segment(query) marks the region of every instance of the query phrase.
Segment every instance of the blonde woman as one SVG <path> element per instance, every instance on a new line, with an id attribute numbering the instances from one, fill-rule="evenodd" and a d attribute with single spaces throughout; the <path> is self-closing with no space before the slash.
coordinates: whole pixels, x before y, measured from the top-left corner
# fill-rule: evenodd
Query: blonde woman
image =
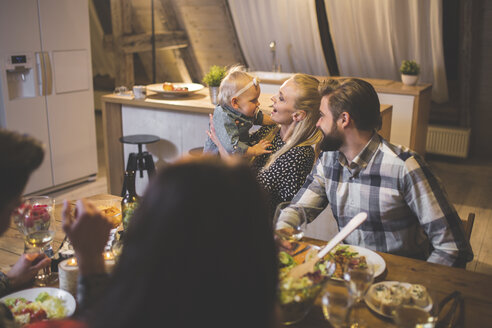
<path id="1" fill-rule="evenodd" d="M 281 202 L 290 201 L 304 183 L 312 168 L 318 152 L 315 148 L 316 143 L 321 140 L 321 134 L 315 126 L 320 116 L 319 109 L 321 97 L 318 92 L 319 81 L 312 76 L 304 74 L 295 74 L 280 87 L 278 94 L 272 97 L 273 107 L 271 118 L 276 124 L 262 127 L 250 136 L 252 144 L 264 140 L 271 143 L 271 153 L 261 155 L 255 158 L 252 165 L 257 172 L 257 178 L 270 195 L 273 210 Z M 211 131 L 207 132 L 211 139 L 217 144 L 222 155 L 228 155 L 214 134 L 213 124 L 211 120 Z"/>
<path id="2" fill-rule="evenodd" d="M 315 146 L 321 139 L 321 132 L 315 127 L 320 115 L 319 108 L 321 98 L 318 91 L 319 81 L 312 76 L 304 74 L 295 74 L 280 87 L 278 94 L 272 97 L 273 105 L 271 116 L 276 125 L 261 127 L 251 138 L 254 142 L 264 139 L 270 142 L 272 153 L 259 156 L 253 161 L 253 166 L 257 171 L 258 180 L 270 194 L 273 208 L 281 202 L 290 201 L 303 185 L 312 168 L 318 152 Z"/>

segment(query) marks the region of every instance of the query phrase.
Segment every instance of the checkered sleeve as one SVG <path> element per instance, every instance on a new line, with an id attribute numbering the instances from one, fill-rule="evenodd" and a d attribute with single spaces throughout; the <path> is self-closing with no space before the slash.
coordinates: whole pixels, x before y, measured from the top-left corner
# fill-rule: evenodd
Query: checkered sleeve
<path id="1" fill-rule="evenodd" d="M 438 180 L 424 161 L 416 154 L 406 159 L 404 169 L 402 173 L 403 188 L 405 200 L 408 205 L 418 218 L 420 223 L 432 244 L 433 249 L 427 261 L 445 265 L 456 265 L 464 263 L 473 259 L 473 253 L 470 245 L 465 237 L 460 218 L 453 206 L 448 200 L 444 190 Z"/>
<path id="2" fill-rule="evenodd" d="M 326 194 L 324 172 L 325 170 L 323 156 L 316 163 L 312 171 L 306 179 L 306 181 L 299 191 L 292 200 L 292 203 L 303 206 L 321 209 L 318 211 L 310 211 L 306 213 L 306 220 L 309 222 L 313 221 L 328 204 L 328 202 Z M 303 219 L 298 215 L 290 215 L 280 216 L 275 229 L 282 229 L 299 225 Z"/>

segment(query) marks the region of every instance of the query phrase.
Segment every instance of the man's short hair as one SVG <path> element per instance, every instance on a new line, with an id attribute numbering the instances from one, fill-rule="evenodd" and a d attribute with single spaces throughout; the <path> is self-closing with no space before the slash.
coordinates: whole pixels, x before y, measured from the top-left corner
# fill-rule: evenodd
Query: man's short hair
<path id="1" fill-rule="evenodd" d="M 321 97 L 328 96 L 329 107 L 335 120 L 339 117 L 342 112 L 348 112 L 355 123 L 356 129 L 369 131 L 374 130 L 379 130 L 381 126 L 380 104 L 378 96 L 375 90 L 371 84 L 363 80 L 354 78 L 348 79 L 332 79 L 326 80 L 320 83 L 319 90 Z"/>

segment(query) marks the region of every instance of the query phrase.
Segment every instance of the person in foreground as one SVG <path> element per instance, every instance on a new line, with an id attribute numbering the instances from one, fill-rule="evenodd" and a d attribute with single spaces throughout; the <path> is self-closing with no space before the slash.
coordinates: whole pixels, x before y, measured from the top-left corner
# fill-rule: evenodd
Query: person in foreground
<path id="1" fill-rule="evenodd" d="M 21 197 L 29 177 L 34 170 L 39 167 L 42 162 L 44 155 L 43 147 L 40 142 L 28 136 L 26 136 L 0 128 L 0 235 L 4 234 L 10 225 L 12 212 L 21 202 Z M 50 259 L 43 254 L 22 254 L 19 259 L 7 273 L 0 272 L 0 297 L 1 297 L 22 287 L 29 284 L 34 278 L 38 271 L 50 265 Z"/>
<path id="2" fill-rule="evenodd" d="M 32 172 L 39 167 L 42 162 L 44 155 L 44 151 L 41 143 L 31 137 L 3 129 L 0 130 L 0 236 L 4 234 L 10 226 L 11 220 L 11 214 L 14 208 L 20 205 L 23 191 Z M 51 260 L 43 254 L 30 255 L 22 254 L 18 260 L 7 273 L 0 272 L 0 297 L 4 296 L 16 290 L 29 285 L 33 280 L 38 271 L 50 265 Z M 0 327 L 16 327 L 12 314 L 9 309 L 4 303 L 0 303 Z"/>
<path id="3" fill-rule="evenodd" d="M 215 156 L 184 159 L 161 170 L 151 183 L 125 234 L 123 250 L 113 274 L 106 282 L 107 286 L 98 301 L 92 300 L 86 312 L 82 313 L 79 320 L 67 320 L 34 324 L 29 327 L 151 327 L 156 325 L 170 327 L 197 327 L 205 324 L 217 327 L 273 327 L 275 295 L 277 280 L 277 262 L 273 234 L 262 192 L 249 167 L 245 164 L 224 162 Z M 66 210 L 63 227 L 72 241 L 78 260 L 81 264 L 82 283 L 92 276 L 105 275 L 101 256 L 109 230 L 100 219 L 94 217 L 89 203 L 79 203 L 77 217 L 73 221 Z M 94 236 L 95 226 L 101 224 L 102 232 Z M 103 284 L 89 288 L 103 289 Z M 217 198 L 222 202 L 217 205 Z"/>
<path id="4" fill-rule="evenodd" d="M 474 258 L 471 246 L 465 237 L 461 221 L 437 179 L 420 156 L 407 148 L 394 145 L 385 140 L 376 132 L 381 123 L 379 101 L 376 91 L 369 83 L 359 79 L 329 80 L 320 84 L 320 93 L 322 97 L 320 109 L 322 115 L 317 124 L 324 136 L 319 147 L 323 152 L 302 188 L 293 199 L 293 203 L 325 208 L 329 203 L 340 230 L 359 212 L 368 212 L 368 219 L 360 227 L 345 239 L 345 243 L 360 246 L 375 250 L 428 261 L 445 265 L 463 267 Z M 293 215 L 281 217 L 275 229 L 289 228 L 300 218 Z M 308 220 L 314 220 L 318 213 L 314 213 Z"/>
<path id="5" fill-rule="evenodd" d="M 283 83 L 278 94 L 272 97 L 273 107 L 271 118 L 275 125 L 264 126 L 251 135 L 251 141 L 255 143 L 264 140 L 271 142 L 270 153 L 257 156 L 252 163 L 253 168 L 257 174 L 257 179 L 269 194 L 272 202 L 272 211 L 281 202 L 290 201 L 304 183 L 313 166 L 318 151 L 312 147 L 321 140 L 321 134 L 316 127 L 316 123 L 319 117 L 319 111 L 320 97 L 318 91 L 319 82 L 315 77 L 305 74 L 296 74 Z M 212 120 L 210 120 L 210 129 L 207 133 L 212 141 L 216 144 L 221 155 L 227 157 L 227 153 L 217 137 Z"/>

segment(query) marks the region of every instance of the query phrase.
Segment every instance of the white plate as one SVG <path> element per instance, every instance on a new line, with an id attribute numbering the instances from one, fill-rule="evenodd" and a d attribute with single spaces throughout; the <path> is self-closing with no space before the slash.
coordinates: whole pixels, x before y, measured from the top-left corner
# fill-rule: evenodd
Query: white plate
<path id="1" fill-rule="evenodd" d="M 2 302 L 6 299 L 11 298 L 18 298 L 22 297 L 30 301 L 35 301 L 36 297 L 42 292 L 47 292 L 51 296 L 59 298 L 64 302 L 64 305 L 67 311 L 67 317 L 73 314 L 76 308 L 76 303 L 74 298 L 71 294 L 64 290 L 58 288 L 44 287 L 40 287 L 38 288 L 33 288 L 19 291 L 0 298 L 0 302 Z"/>
<path id="2" fill-rule="evenodd" d="M 195 83 L 171 83 L 176 87 L 186 87 L 189 89 L 186 91 L 168 91 L 163 89 L 163 87 L 164 83 L 156 83 L 158 84 L 153 84 L 147 85 L 147 90 L 168 95 L 187 95 L 198 91 L 203 89 L 204 87 L 203 85 Z"/>
<path id="3" fill-rule="evenodd" d="M 371 302 L 369 297 L 368 296 L 374 286 L 383 285 L 391 286 L 397 284 L 403 285 L 404 287 L 409 288 L 412 284 L 404 282 L 394 281 L 384 281 L 371 285 L 371 286 L 365 298 L 365 301 L 368 307 L 373 311 L 385 317 L 389 318 L 393 318 L 394 316 L 386 314 L 379 309 L 376 305 Z M 432 300 L 429 296 L 429 304 L 425 307 L 421 308 L 426 311 L 431 311 L 433 304 Z"/>
<path id="4" fill-rule="evenodd" d="M 363 256 L 365 257 L 368 264 L 368 265 L 372 266 L 374 273 L 374 278 L 376 278 L 380 276 L 380 275 L 384 273 L 386 266 L 386 264 L 384 260 L 380 255 L 373 251 L 363 247 L 351 245 L 348 245 L 350 250 L 353 252 L 358 252 L 359 256 Z"/>
<path id="5" fill-rule="evenodd" d="M 349 246 L 348 250 L 351 252 L 357 252 L 359 256 L 364 256 L 368 265 L 372 267 L 374 271 L 374 278 L 378 277 L 385 272 L 386 264 L 384 259 L 379 255 L 373 251 L 363 247 L 351 245 L 341 244 L 331 251 L 331 253 L 336 251 L 338 247 Z M 343 280 L 338 278 L 332 278 L 338 280 Z"/>

